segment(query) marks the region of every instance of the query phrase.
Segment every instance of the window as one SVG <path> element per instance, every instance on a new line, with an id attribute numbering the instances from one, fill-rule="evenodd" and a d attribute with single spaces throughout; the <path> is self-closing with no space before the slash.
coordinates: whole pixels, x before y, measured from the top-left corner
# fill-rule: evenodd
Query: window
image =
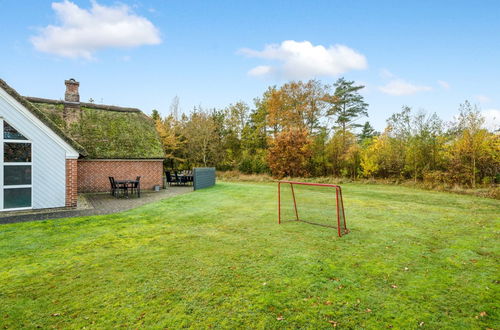
<path id="1" fill-rule="evenodd" d="M 4 120 L 0 119 L 4 123 L 0 123 L 0 127 L 3 131 L 0 135 L 2 137 L 3 155 L 1 158 L 0 172 L 3 177 L 0 192 L 1 197 L 0 200 L 1 209 L 8 210 L 30 208 L 32 205 L 32 143 L 23 134 Z"/>
<path id="2" fill-rule="evenodd" d="M 31 162 L 31 143 L 14 143 L 8 142 L 10 143 L 4 143 L 4 162 Z"/>
<path id="3" fill-rule="evenodd" d="M 31 207 L 31 188 L 15 188 L 11 189 L 4 189 L 4 209 L 20 208 Z"/>
<path id="4" fill-rule="evenodd" d="M 4 167 L 4 185 L 31 185 L 31 165 L 8 165 Z"/>
<path id="5" fill-rule="evenodd" d="M 9 139 L 18 140 L 28 140 L 10 125 L 6 122 L 4 120 L 3 128 L 4 126 L 4 134 L 3 132 L 4 138 L 5 140 Z"/>

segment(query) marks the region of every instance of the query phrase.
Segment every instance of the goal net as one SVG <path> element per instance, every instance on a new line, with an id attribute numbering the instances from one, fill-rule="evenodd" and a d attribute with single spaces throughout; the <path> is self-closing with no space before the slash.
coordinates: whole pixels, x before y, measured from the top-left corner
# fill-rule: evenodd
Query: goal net
<path id="1" fill-rule="evenodd" d="M 278 224 L 290 221 L 298 221 L 328 227 L 336 228 L 339 237 L 348 233 L 345 217 L 341 187 L 337 185 L 286 181 L 278 181 Z"/>

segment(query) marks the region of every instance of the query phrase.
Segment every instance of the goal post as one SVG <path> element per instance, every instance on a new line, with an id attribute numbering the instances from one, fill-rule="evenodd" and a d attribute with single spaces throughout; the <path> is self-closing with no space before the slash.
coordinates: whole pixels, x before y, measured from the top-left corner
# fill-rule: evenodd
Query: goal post
<path id="1" fill-rule="evenodd" d="M 339 185 L 289 181 L 277 181 L 278 187 L 278 225 L 285 221 L 299 221 L 329 227 L 336 228 L 339 238 L 349 232 L 347 229 L 343 201 L 342 190 Z"/>

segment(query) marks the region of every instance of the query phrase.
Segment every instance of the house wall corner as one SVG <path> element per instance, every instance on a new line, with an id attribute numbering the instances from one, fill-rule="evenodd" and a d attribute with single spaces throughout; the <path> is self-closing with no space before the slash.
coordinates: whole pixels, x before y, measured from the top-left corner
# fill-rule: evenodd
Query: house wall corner
<path id="1" fill-rule="evenodd" d="M 78 159 L 66 159 L 66 200 L 65 207 L 77 207 L 78 191 Z"/>

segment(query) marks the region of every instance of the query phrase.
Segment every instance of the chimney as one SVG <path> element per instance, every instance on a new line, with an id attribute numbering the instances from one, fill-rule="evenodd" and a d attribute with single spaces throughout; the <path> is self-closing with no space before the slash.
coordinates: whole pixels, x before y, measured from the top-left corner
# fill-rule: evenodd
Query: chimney
<path id="1" fill-rule="evenodd" d="M 66 88 L 63 115 L 64 120 L 68 126 L 75 122 L 79 122 L 81 115 L 79 91 L 79 82 L 72 78 L 65 81 Z"/>
<path id="2" fill-rule="evenodd" d="M 65 96 L 65 101 L 68 102 L 74 102 L 78 103 L 80 101 L 79 92 L 79 82 L 72 78 L 68 80 L 65 80 L 66 89 Z"/>

